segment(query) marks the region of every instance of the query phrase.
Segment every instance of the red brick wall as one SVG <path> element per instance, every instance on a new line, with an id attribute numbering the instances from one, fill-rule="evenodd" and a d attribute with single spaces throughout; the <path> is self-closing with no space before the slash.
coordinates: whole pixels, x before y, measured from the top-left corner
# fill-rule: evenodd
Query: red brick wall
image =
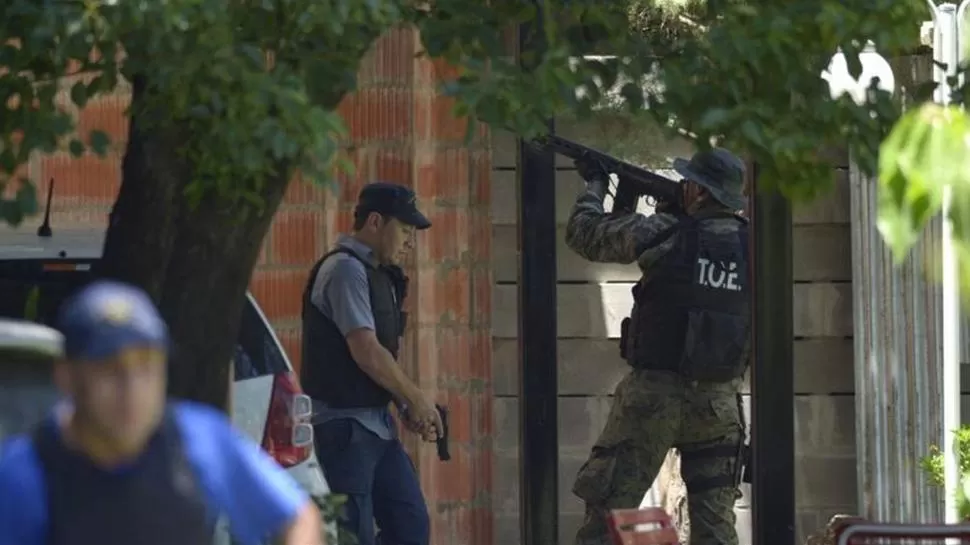
<path id="1" fill-rule="evenodd" d="M 275 327 L 292 360 L 300 364 L 300 297 L 309 267 L 341 231 L 349 230 L 352 205 L 362 184 L 377 179 L 407 184 L 416 189 L 420 204 L 435 226 L 418 235 L 417 251 L 407 266 L 412 282 L 408 305 L 412 315 L 403 350 L 402 363 L 423 388 L 451 408 L 452 461 L 439 463 L 433 445 L 420 445 L 410 437 L 405 440 L 418 466 L 432 517 L 434 545 L 491 545 L 492 426 L 490 310 L 491 303 L 490 159 L 486 129 L 480 130 L 471 144 L 465 144 L 466 123 L 450 116 L 451 100 L 437 95 L 436 85 L 449 69 L 416 56 L 421 47 L 415 31 L 404 29 L 392 32 L 379 41 L 360 69 L 360 91 L 348 97 L 340 107 L 355 147 L 350 156 L 357 168 L 355 176 L 342 176 L 333 190 L 296 180 L 290 188 L 267 237 L 250 287 Z M 53 224 L 64 228 L 70 225 L 103 226 L 120 182 L 120 155 L 128 127 L 124 116 L 128 95 L 123 89 L 114 96 L 98 99 L 78 114 L 81 127 L 105 129 L 116 140 L 116 149 L 106 160 L 93 157 L 74 159 L 65 154 L 35 158 L 28 169 L 43 195 L 50 177 L 57 179 Z"/>

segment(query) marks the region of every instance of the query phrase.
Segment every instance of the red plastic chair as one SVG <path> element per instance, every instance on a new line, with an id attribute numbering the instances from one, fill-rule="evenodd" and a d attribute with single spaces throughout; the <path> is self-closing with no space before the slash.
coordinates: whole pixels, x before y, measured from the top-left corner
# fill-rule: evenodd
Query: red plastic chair
<path id="1" fill-rule="evenodd" d="M 962 538 L 961 543 L 970 543 L 970 524 L 948 524 L 950 525 L 876 523 L 861 521 L 853 521 L 839 528 L 835 533 L 837 545 L 861 545 L 875 542 L 870 540 L 878 537 L 877 542 L 885 543 L 885 538 L 896 538 L 893 540 L 924 540 L 931 539 L 938 540 L 942 538 Z"/>
<path id="2" fill-rule="evenodd" d="M 651 507 L 643 509 L 620 509 L 612 510 L 608 516 L 608 524 L 614 545 L 679 545 L 679 538 L 669 516 L 662 508 Z M 648 525 L 650 529 L 642 530 L 638 527 Z"/>

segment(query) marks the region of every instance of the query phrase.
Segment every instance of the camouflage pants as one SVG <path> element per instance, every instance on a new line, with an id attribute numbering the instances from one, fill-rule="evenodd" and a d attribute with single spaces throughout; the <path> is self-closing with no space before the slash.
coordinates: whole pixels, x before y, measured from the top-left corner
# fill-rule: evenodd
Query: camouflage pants
<path id="1" fill-rule="evenodd" d="M 587 461 L 579 471 L 572 492 L 586 503 L 586 517 L 576 537 L 576 545 L 606 545 L 611 543 L 606 522 L 608 510 L 620 508 L 637 508 L 656 477 L 670 448 L 678 448 L 681 453 L 681 471 L 688 490 L 688 510 L 691 523 L 691 545 L 738 545 L 733 507 L 740 494 L 737 487 L 738 453 L 742 430 L 737 395 L 741 381 L 719 384 L 690 382 L 670 373 L 637 370 L 625 377 L 617 387 L 608 420 Z"/>

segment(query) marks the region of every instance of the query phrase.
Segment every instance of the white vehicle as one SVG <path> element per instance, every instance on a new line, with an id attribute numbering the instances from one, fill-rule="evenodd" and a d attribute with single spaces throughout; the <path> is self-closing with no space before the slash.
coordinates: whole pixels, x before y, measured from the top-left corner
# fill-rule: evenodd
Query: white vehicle
<path id="1" fill-rule="evenodd" d="M 310 399 L 302 391 L 291 365 L 275 333 L 253 297 L 247 293 L 233 364 L 234 372 L 231 402 L 233 424 L 257 442 L 315 499 L 321 500 L 329 491 L 313 448 L 312 409 Z M 92 266 L 101 257 L 103 233 L 93 230 L 56 232 L 47 238 L 28 231 L 1 229 L 0 234 L 0 343 L 13 342 L 1 332 L 13 326 L 6 320 L 24 320 L 50 326 L 61 302 L 90 278 Z M 23 365 L 7 366 L 0 357 L 0 440 L 8 435 L 27 431 L 47 413 L 57 396 L 47 372 L 36 366 L 34 372 L 25 372 Z M 217 535 L 216 543 L 226 543 L 225 537 Z M 42 341 L 32 343 L 43 347 Z"/>
<path id="2" fill-rule="evenodd" d="M 29 431 L 31 427 L 46 415 L 57 399 L 57 393 L 50 385 L 50 368 L 54 359 L 62 353 L 63 341 L 60 333 L 48 327 L 29 322 L 0 319 L 0 442 L 6 435 Z"/>

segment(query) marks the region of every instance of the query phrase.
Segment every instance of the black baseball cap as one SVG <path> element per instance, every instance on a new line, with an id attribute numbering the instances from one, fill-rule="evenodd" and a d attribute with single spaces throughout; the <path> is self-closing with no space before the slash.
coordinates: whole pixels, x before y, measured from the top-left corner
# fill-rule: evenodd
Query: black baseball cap
<path id="1" fill-rule="evenodd" d="M 386 182 L 375 182 L 365 185 L 359 194 L 354 216 L 365 215 L 374 212 L 387 216 L 392 217 L 405 224 L 413 226 L 420 231 L 431 227 L 431 222 L 417 209 L 415 193 L 409 188 L 402 185 Z"/>

